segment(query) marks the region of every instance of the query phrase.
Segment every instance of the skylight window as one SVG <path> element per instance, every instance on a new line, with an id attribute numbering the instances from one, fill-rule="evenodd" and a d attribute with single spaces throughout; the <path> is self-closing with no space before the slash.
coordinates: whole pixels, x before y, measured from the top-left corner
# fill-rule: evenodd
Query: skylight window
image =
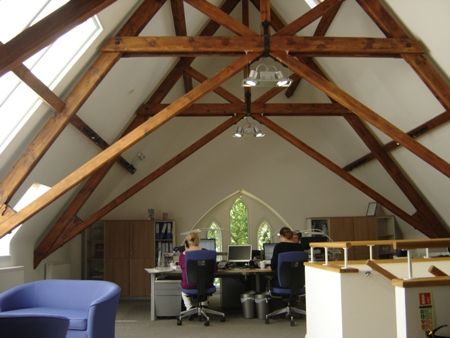
<path id="1" fill-rule="evenodd" d="M 102 28 L 97 18 L 93 17 L 87 20 L 62 36 L 53 43 L 37 53 L 24 62 L 25 66 L 46 85 L 53 90 L 68 71 L 101 32 Z M 0 155 L 42 102 L 38 95 L 10 71 L 0 78 L 0 117 L 2 122 L 0 126 Z M 25 29 L 68 2 L 68 0 L 1 0 L 0 5 L 0 41 L 4 44 Z"/>
<path id="2" fill-rule="evenodd" d="M 51 188 L 47 186 L 39 183 L 35 183 L 31 185 L 31 186 L 22 197 L 14 207 L 13 209 L 17 212 L 19 211 L 39 197 Z M 10 243 L 13 238 L 19 229 L 20 229 L 21 225 L 20 225 L 6 235 L 0 239 L 0 256 L 10 256 Z"/>
<path id="3" fill-rule="evenodd" d="M 310 6 L 308 7 L 313 8 L 322 2 L 324 1 L 322 0 L 305 0 L 305 2 Z"/>

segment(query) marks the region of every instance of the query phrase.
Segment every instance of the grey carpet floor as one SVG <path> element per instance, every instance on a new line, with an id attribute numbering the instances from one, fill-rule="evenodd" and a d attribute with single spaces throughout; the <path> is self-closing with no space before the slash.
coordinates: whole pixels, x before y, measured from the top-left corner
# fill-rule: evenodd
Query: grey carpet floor
<path id="1" fill-rule="evenodd" d="M 195 320 L 185 320 L 181 326 L 176 325 L 176 319 L 159 319 L 155 321 L 150 321 L 150 303 L 146 300 L 122 300 L 119 305 L 116 320 L 116 338 L 173 338 L 177 337 L 184 338 L 260 338 L 265 337 L 288 338 L 299 338 L 305 336 L 306 327 L 304 318 L 300 318 L 296 320 L 296 326 L 291 327 L 288 320 L 282 318 L 270 320 L 270 324 L 265 324 L 263 320 L 256 319 L 246 319 L 237 311 L 233 313 L 227 313 L 227 322 L 221 322 L 212 318 L 209 327 L 205 327 L 202 322 Z"/>

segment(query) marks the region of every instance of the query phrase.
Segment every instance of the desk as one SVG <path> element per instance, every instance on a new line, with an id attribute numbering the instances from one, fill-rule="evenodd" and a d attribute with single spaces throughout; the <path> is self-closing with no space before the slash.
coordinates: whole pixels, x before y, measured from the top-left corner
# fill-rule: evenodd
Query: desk
<path id="1" fill-rule="evenodd" d="M 152 321 L 156 319 L 155 312 L 155 281 L 157 276 L 164 276 L 173 278 L 177 279 L 181 279 L 181 271 L 179 268 L 175 269 L 163 268 L 146 268 L 145 271 L 150 274 L 151 292 L 151 319 Z M 215 276 L 219 278 L 222 277 L 247 276 L 254 275 L 256 278 L 256 291 L 259 292 L 261 287 L 260 278 L 261 275 L 270 274 L 273 272 L 270 268 L 261 269 L 259 268 L 252 269 L 248 268 L 234 268 L 232 269 L 221 269 L 216 272 Z"/>

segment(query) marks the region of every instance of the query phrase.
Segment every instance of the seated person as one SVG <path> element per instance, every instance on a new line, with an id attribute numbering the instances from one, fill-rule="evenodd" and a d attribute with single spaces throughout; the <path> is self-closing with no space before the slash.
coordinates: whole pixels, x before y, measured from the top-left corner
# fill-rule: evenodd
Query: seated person
<path id="1" fill-rule="evenodd" d="M 303 251 L 302 245 L 298 243 L 298 241 L 294 242 L 294 233 L 290 228 L 286 227 L 282 227 L 279 232 L 280 242 L 275 245 L 271 261 L 271 268 L 273 272 L 274 276 L 275 285 L 278 285 L 277 279 L 277 275 L 278 255 L 284 252 L 299 251 Z"/>
<path id="2" fill-rule="evenodd" d="M 187 276 L 186 257 L 186 252 L 198 250 L 203 250 L 199 245 L 200 240 L 198 233 L 192 232 L 185 236 L 185 249 L 180 255 L 179 260 L 179 264 L 181 271 L 181 287 L 187 289 L 194 288 L 197 286 L 188 284 Z M 186 294 L 182 292 L 181 294 L 185 308 L 188 310 L 193 307 L 192 301 L 190 297 Z M 207 302 L 202 302 L 202 305 L 207 305 Z"/>

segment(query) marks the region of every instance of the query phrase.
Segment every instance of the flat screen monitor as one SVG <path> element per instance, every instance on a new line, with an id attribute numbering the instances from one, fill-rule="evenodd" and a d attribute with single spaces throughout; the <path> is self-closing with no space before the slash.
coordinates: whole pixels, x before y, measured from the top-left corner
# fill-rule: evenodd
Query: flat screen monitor
<path id="1" fill-rule="evenodd" d="M 203 249 L 215 251 L 216 249 L 216 244 L 215 239 L 200 239 L 199 246 Z"/>
<path id="2" fill-rule="evenodd" d="M 272 258 L 274 248 L 276 244 L 277 243 L 264 243 L 263 246 L 264 256 L 264 260 L 271 260 Z"/>
<path id="3" fill-rule="evenodd" d="M 252 258 L 251 253 L 252 255 L 252 247 L 249 243 L 249 245 L 229 245 L 228 248 L 228 261 L 237 263 L 240 262 L 249 262 Z"/>

